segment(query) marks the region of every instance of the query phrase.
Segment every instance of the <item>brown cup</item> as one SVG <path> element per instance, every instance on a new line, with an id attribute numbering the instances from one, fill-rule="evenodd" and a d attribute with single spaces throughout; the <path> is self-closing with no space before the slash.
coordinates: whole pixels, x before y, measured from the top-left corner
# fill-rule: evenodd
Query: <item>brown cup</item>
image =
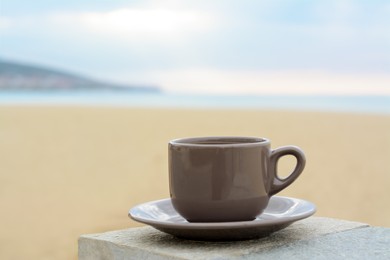
<path id="1" fill-rule="evenodd" d="M 264 138 L 246 137 L 199 137 L 195 138 L 186 138 L 169 141 L 169 171 L 170 193 L 173 206 L 180 215 L 190 222 L 220 222 L 253 220 L 266 208 L 270 197 L 290 185 L 303 171 L 305 164 L 305 155 L 300 148 L 293 146 L 286 146 L 271 150 L 270 141 Z M 277 162 L 283 155 L 292 155 L 298 160 L 295 168 L 289 176 L 283 179 L 277 176 Z"/>

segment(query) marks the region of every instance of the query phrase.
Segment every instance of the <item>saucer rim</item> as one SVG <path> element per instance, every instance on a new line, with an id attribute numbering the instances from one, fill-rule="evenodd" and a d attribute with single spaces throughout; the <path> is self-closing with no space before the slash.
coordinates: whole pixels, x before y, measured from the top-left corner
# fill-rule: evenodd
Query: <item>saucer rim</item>
<path id="1" fill-rule="evenodd" d="M 162 221 L 139 217 L 135 216 L 134 211 L 139 207 L 146 204 L 155 204 L 164 202 L 172 200 L 169 198 L 156 200 L 139 204 L 131 208 L 128 213 L 128 217 L 138 222 L 153 226 L 159 227 L 179 229 L 218 229 L 223 228 L 236 229 L 255 227 L 261 226 L 278 225 L 282 224 L 291 223 L 311 216 L 316 213 L 317 209 L 315 205 L 311 202 L 302 199 L 290 197 L 282 196 L 272 196 L 273 199 L 294 201 L 294 204 L 303 204 L 308 206 L 308 210 L 298 213 L 293 216 L 286 216 L 275 219 L 266 220 L 262 220 L 256 219 L 248 221 L 222 222 L 188 222 L 178 223 L 166 221 Z"/>

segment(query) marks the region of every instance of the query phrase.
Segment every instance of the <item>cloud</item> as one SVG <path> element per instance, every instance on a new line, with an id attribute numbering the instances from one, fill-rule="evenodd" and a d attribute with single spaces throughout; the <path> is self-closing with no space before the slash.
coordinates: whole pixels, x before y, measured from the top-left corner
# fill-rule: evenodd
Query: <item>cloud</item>
<path id="1" fill-rule="evenodd" d="M 160 10 L 126 9 L 120 9 L 105 13 L 89 13 L 82 15 L 81 20 L 88 26 L 94 29 L 101 30 L 106 32 L 133 33 L 139 34 L 172 33 L 182 32 L 188 30 L 202 30 L 207 29 L 210 24 L 210 18 L 203 14 L 191 12 L 168 10 Z"/>
<path id="2" fill-rule="evenodd" d="M 136 42 L 139 40 L 147 39 L 152 40 L 177 39 L 184 35 L 200 33 L 207 31 L 216 26 L 216 18 L 209 13 L 184 10 L 155 9 L 135 8 L 122 8 L 104 12 L 59 13 L 51 14 L 47 19 L 65 28 L 70 28 L 77 24 L 77 30 L 97 36 L 110 37 L 114 37 L 118 39 L 124 39 Z"/>
<path id="3" fill-rule="evenodd" d="M 6 17 L 0 17 L 0 31 L 2 30 L 6 30 L 12 26 L 12 23 L 10 18 Z"/>
<path id="4" fill-rule="evenodd" d="M 58 36 L 62 34 L 67 36 L 73 34 L 87 35 L 91 37 L 113 37 L 117 39 L 136 42 L 145 40 L 171 40 L 183 38 L 182 36 L 188 37 L 194 34 L 200 34 L 216 28 L 218 21 L 215 13 L 175 8 L 176 9 L 160 8 L 140 7 L 128 8 L 124 7 L 105 11 L 98 11 L 94 12 L 86 11 L 76 11 L 48 12 L 44 14 L 2 17 L 0 20 L 0 30 L 7 31 L 26 31 L 39 33 L 44 32 Z"/>
<path id="5" fill-rule="evenodd" d="M 131 82 L 159 84 L 165 91 L 180 93 L 239 94 L 258 94 L 263 95 L 267 94 L 274 95 L 348 95 L 390 95 L 390 74 L 377 74 L 336 73 L 317 70 L 226 70 L 210 68 L 200 68 L 196 69 L 180 69 L 157 71 L 147 71 L 137 74 L 128 74 L 126 80 Z M 152 78 L 154 82 L 147 81 Z M 117 74 L 114 78 L 119 78 Z"/>

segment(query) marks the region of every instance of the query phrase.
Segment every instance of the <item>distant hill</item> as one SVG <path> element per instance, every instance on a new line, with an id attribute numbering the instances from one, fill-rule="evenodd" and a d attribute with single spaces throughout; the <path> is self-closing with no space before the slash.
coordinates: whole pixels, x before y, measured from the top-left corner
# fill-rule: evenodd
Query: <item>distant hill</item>
<path id="1" fill-rule="evenodd" d="M 158 92 L 159 88 L 152 86 L 139 86 L 114 84 L 98 81 L 81 76 L 76 75 L 53 69 L 30 65 L 0 60 L 0 90 L 29 90 L 33 91 L 48 90 L 94 90 L 104 90 L 127 91 L 139 91 Z"/>

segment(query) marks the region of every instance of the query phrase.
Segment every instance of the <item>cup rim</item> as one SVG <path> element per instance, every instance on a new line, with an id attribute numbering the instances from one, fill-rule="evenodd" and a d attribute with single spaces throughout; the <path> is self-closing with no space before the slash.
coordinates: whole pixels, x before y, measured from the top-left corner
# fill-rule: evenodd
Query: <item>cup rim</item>
<path id="1" fill-rule="evenodd" d="M 268 145 L 270 142 L 270 140 L 266 138 L 260 137 L 235 136 L 205 136 L 203 137 L 196 137 L 180 138 L 169 141 L 170 145 L 178 146 L 195 147 L 234 147 L 251 146 Z"/>

